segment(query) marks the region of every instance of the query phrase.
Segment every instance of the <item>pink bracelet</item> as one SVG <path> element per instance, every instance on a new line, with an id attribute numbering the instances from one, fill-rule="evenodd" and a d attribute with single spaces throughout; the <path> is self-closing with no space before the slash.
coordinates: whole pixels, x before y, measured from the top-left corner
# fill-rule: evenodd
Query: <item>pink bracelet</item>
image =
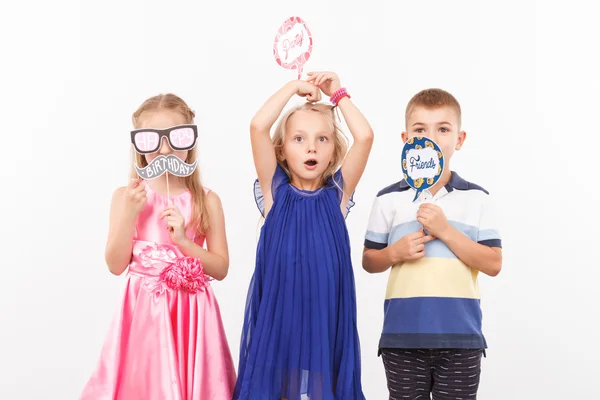
<path id="1" fill-rule="evenodd" d="M 346 88 L 341 88 L 334 92 L 330 98 L 331 101 L 334 106 L 338 106 L 337 105 L 342 98 L 346 97 L 351 98 L 351 97 L 348 93 Z"/>

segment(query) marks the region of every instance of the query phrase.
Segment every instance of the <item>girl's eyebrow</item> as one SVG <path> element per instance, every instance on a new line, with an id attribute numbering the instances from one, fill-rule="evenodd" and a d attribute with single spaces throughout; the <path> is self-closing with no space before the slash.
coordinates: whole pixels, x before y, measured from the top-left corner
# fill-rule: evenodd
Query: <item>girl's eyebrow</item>
<path id="1" fill-rule="evenodd" d="M 320 135 L 326 135 L 331 136 L 332 134 L 331 132 L 327 131 L 320 131 L 315 134 Z M 293 133 L 297 134 L 301 134 L 305 135 L 308 133 L 302 130 L 297 130 Z"/>

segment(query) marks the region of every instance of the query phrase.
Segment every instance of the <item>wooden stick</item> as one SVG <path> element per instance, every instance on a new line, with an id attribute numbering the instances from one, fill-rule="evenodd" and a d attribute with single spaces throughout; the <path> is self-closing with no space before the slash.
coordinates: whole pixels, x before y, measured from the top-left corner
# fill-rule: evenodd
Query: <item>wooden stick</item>
<path id="1" fill-rule="evenodd" d="M 168 175 L 169 177 L 169 172 L 166 172 L 165 175 L 166 175 L 167 191 L 168 200 L 170 201 L 170 195 L 169 184 L 169 180 Z"/>

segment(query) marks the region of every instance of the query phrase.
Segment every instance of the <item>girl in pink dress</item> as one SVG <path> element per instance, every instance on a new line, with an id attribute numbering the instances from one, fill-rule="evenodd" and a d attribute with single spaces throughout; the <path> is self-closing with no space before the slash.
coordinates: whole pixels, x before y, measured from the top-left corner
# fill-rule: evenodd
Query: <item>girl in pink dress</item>
<path id="1" fill-rule="evenodd" d="M 111 205 L 109 234 L 106 249 L 106 262 L 111 273 L 119 275 L 128 269 L 126 286 L 121 306 L 111 326 L 101 352 L 100 360 L 81 396 L 80 400 L 224 400 L 232 398 L 236 377 L 234 366 L 222 323 L 218 304 L 210 284 L 212 279 L 221 280 L 227 276 L 229 260 L 223 212 L 219 196 L 201 186 L 197 168 L 190 176 L 168 172 L 152 180 L 139 180 L 134 168 L 130 184 L 115 191 Z M 141 168 L 156 165 L 164 158 L 162 165 L 167 165 L 165 156 L 175 155 L 185 163 L 168 162 L 171 167 L 192 168 L 196 160 L 197 127 L 193 124 L 194 114 L 182 99 L 171 94 L 149 98 L 133 115 L 134 130 L 132 136 L 136 165 Z M 146 130 L 145 135 L 135 135 Z"/>

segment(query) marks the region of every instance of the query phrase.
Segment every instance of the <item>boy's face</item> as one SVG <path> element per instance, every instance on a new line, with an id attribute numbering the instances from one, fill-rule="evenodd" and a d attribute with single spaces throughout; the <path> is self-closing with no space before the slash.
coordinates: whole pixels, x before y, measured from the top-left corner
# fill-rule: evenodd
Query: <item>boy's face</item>
<path id="1" fill-rule="evenodd" d="M 443 152 L 446 163 L 450 160 L 456 150 L 461 148 L 466 138 L 466 132 L 460 131 L 458 116 L 454 109 L 448 106 L 432 109 L 428 109 L 421 106 L 416 106 L 409 115 L 406 124 L 406 131 L 402 133 L 402 139 L 405 143 L 409 138 L 417 136 L 425 136 L 431 138 L 439 145 Z"/>

